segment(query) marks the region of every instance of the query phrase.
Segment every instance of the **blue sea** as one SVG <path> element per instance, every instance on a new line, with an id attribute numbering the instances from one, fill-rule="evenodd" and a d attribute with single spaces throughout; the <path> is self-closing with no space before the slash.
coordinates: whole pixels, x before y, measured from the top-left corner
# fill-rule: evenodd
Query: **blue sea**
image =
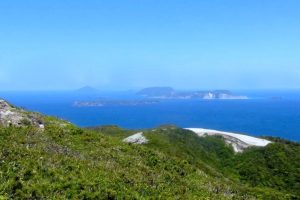
<path id="1" fill-rule="evenodd" d="M 49 115 L 55 116 L 69 121 L 79 126 L 83 127 L 105 125 L 117 125 L 121 127 L 130 129 L 153 128 L 161 125 L 172 124 L 182 127 L 196 127 L 241 133 L 257 136 L 274 136 L 296 141 L 300 142 L 300 91 L 236 91 L 240 94 L 252 97 L 248 100 L 175 100 L 163 101 L 157 104 L 130 106 L 119 106 L 121 105 L 98 107 L 74 107 L 73 103 L 78 100 L 89 101 L 96 100 L 104 98 L 109 99 L 130 99 L 135 97 L 132 92 L 115 93 L 110 93 L 106 92 L 94 94 L 84 94 L 73 92 L 0 92 L 0 98 L 3 98 L 16 105 L 27 109 Z"/>

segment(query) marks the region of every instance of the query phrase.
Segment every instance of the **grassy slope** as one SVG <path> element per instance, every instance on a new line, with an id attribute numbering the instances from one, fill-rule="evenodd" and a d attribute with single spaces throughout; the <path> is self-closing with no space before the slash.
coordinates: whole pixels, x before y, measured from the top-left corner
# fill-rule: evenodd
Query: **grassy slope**
<path id="1" fill-rule="evenodd" d="M 144 131 L 145 137 L 151 141 L 145 146 L 151 149 L 155 149 L 166 154 L 185 160 L 190 164 L 198 168 L 213 177 L 224 178 L 223 182 L 229 181 L 245 187 L 248 192 L 262 199 L 298 199 L 300 195 L 300 144 L 289 142 L 279 139 L 275 139 L 273 144 L 269 145 L 265 148 L 251 148 L 243 153 L 238 154 L 234 154 L 232 148 L 226 145 L 222 139 L 218 137 L 212 137 L 200 138 L 191 132 L 173 127 L 162 127 L 152 130 Z M 101 131 L 120 140 L 129 135 L 126 132 L 122 137 L 122 131 L 115 129 L 103 130 Z"/>
<path id="2" fill-rule="evenodd" d="M 298 199 L 300 188 L 300 148 L 299 144 L 279 140 L 265 148 L 252 148 L 241 154 L 234 154 L 232 148 L 227 146 L 221 138 L 215 137 L 200 138 L 191 132 L 173 127 L 161 127 L 154 130 L 144 130 L 144 134 L 151 142 L 145 145 L 132 145 L 123 143 L 121 140 L 135 132 L 124 130 L 114 126 L 100 127 L 92 129 L 80 129 L 68 123 L 49 117 L 42 117 L 46 124 L 46 128 L 44 132 L 32 127 L 15 128 L 17 127 L 0 128 L 0 199 L 141 199 L 254 199 Z"/>
<path id="3" fill-rule="evenodd" d="M 45 132 L 30 127 L 20 128 L 12 127 L 0 129 L 0 199 L 128 199 L 245 199 L 252 199 L 241 189 L 223 180 L 225 179 L 207 175 L 202 169 L 179 157 L 158 149 L 145 146 L 131 145 L 122 143 L 118 136 L 113 137 L 107 136 L 98 131 L 90 130 L 83 130 L 48 117 Z M 118 129 L 119 133 L 129 134 Z"/>

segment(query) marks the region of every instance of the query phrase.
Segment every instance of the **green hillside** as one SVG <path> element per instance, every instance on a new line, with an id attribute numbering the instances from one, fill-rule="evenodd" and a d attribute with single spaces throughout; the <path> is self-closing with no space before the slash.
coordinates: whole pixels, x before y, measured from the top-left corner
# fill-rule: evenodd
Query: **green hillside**
<path id="1" fill-rule="evenodd" d="M 142 146 L 144 146 L 187 161 L 190 164 L 200 169 L 212 177 L 217 177 L 247 188 L 250 193 L 261 199 L 299 199 L 300 195 L 300 144 L 276 138 L 267 138 L 273 142 L 264 148 L 258 147 L 253 147 L 248 149 L 242 153 L 234 153 L 232 147 L 227 145 L 221 137 L 217 136 L 203 137 L 199 137 L 192 132 L 172 126 L 167 127 L 161 127 L 150 130 L 144 130 L 145 137 L 149 139 L 149 143 Z M 123 131 L 115 127 L 94 128 L 93 129 L 119 139 L 120 140 L 128 136 L 128 131 Z"/>
<path id="2" fill-rule="evenodd" d="M 219 137 L 207 137 L 201 138 L 189 131 L 174 127 L 161 127 L 154 130 L 143 130 L 144 134 L 150 143 L 141 145 L 125 143 L 121 140 L 137 132 L 110 126 L 87 129 L 82 129 L 58 119 L 39 115 L 39 121 L 43 123 L 43 130 L 30 122 L 21 125 L 1 124 L 0 129 L 0 199 L 297 199 L 299 195 L 299 154 L 300 148 L 299 144 L 278 140 L 265 148 L 252 148 L 240 154 L 235 154 L 231 148 Z M 23 110 L 22 117 L 26 116 Z M 28 116 L 33 116 L 28 111 Z"/>
<path id="3" fill-rule="evenodd" d="M 237 193 L 236 189 L 223 181 L 209 176 L 200 169 L 175 156 L 171 157 L 162 152 L 142 146 L 124 144 L 118 140 L 93 131 L 82 130 L 70 125 L 63 128 L 48 124 L 45 131 L 41 132 L 31 127 L 20 128 L 12 127 L 0 129 L 1 162 L 0 191 L 3 199 L 9 198 L 18 199 L 37 199 L 42 198 L 47 199 L 51 198 L 58 199 L 118 199 L 162 198 L 193 199 L 197 198 L 222 199 L 228 199 L 245 196 Z"/>

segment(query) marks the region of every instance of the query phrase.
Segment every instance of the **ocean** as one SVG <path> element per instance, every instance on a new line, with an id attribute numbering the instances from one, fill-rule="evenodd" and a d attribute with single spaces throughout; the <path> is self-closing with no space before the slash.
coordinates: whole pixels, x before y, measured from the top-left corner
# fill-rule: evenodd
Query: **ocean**
<path id="1" fill-rule="evenodd" d="M 252 98 L 245 100 L 173 100 L 163 101 L 157 104 L 141 105 L 114 105 L 99 107 L 74 107 L 73 102 L 79 100 L 90 101 L 104 98 L 107 99 L 131 99 L 135 97 L 132 92 L 114 93 L 85 94 L 73 92 L 0 92 L 0 97 L 5 99 L 17 106 L 67 120 L 79 126 L 83 127 L 107 125 L 117 125 L 123 128 L 132 129 L 154 128 L 161 125 L 172 124 L 181 127 L 195 127 L 242 133 L 255 136 L 274 136 L 300 142 L 300 91 L 238 91 L 240 94 L 247 95 Z"/>

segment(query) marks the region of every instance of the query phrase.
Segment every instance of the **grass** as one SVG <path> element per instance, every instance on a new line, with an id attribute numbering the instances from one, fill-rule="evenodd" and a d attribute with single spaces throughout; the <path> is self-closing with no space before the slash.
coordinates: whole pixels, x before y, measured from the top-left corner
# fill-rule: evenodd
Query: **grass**
<path id="1" fill-rule="evenodd" d="M 69 123 L 50 117 L 44 117 L 45 131 L 30 126 L 20 127 L 0 127 L 0 199 L 222 199 L 298 199 L 299 189 L 299 144 L 279 140 L 265 148 L 252 148 L 241 154 L 235 154 L 232 148 L 226 144 L 221 137 L 211 137 L 201 138 L 189 131 L 179 129 L 173 126 L 160 127 L 154 130 L 144 130 L 144 135 L 150 142 L 145 145 L 137 145 L 122 143 L 124 138 L 135 133 L 134 131 L 124 130 L 115 126 L 109 126 L 86 129 L 79 128 Z"/>
<path id="2" fill-rule="evenodd" d="M 109 137 L 94 131 L 79 129 L 71 126 L 63 128 L 49 125 L 43 133 L 31 127 L 23 128 L 12 127 L 0 129 L 1 162 L 0 185 L 1 199 L 109 199 L 146 199 L 150 198 L 165 199 L 192 199 L 197 197 L 201 199 L 230 199 L 240 196 L 229 186 L 221 183 L 215 178 L 208 176 L 204 172 L 185 161 L 148 148 L 143 146 L 124 144 L 115 138 Z"/>

